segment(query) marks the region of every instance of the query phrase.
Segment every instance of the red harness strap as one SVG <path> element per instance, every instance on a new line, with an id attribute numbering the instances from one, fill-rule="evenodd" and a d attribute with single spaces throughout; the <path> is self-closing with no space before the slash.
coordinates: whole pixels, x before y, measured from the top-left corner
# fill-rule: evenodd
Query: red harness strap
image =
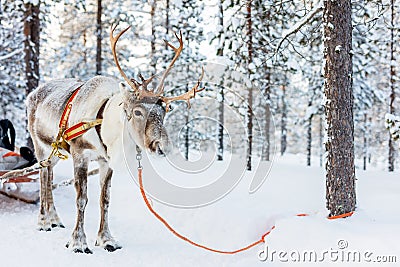
<path id="1" fill-rule="evenodd" d="M 93 121 L 85 122 L 81 122 L 74 125 L 68 128 L 68 122 L 69 118 L 72 108 L 72 102 L 78 93 L 82 86 L 82 85 L 76 89 L 73 93 L 68 100 L 63 112 L 60 120 L 59 127 L 60 131 L 57 139 L 58 141 L 61 137 L 64 142 L 70 141 L 82 135 L 95 126 L 101 124 L 102 120 L 101 119 L 97 119 Z"/>
<path id="2" fill-rule="evenodd" d="M 79 86 L 73 93 L 68 100 L 60 120 L 59 127 L 61 131 L 62 128 L 63 132 L 66 128 L 68 124 L 68 122 L 72 107 L 72 102 L 81 88 L 83 86 Z"/>

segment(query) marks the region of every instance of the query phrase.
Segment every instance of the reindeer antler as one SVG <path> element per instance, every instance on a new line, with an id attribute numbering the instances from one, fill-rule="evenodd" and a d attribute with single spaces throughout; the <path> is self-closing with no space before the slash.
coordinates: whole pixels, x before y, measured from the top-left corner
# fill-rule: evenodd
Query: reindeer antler
<path id="1" fill-rule="evenodd" d="M 155 97 L 161 99 L 166 105 L 166 111 L 169 112 L 169 104 L 174 101 L 178 101 L 182 100 L 187 102 L 188 108 L 190 108 L 190 99 L 195 97 L 195 94 L 205 89 L 203 88 L 198 89 L 204 75 L 204 70 L 202 67 L 202 72 L 200 77 L 196 85 L 189 91 L 179 96 L 171 97 L 167 97 L 163 96 L 164 90 L 164 84 L 165 80 L 173 66 L 176 61 L 180 55 L 183 49 L 183 44 L 182 31 L 179 32 L 179 37 L 176 32 L 175 35 L 179 43 L 178 49 L 166 40 L 164 40 L 167 46 L 168 46 L 174 50 L 175 54 L 171 62 L 161 78 L 160 83 L 157 88 L 153 91 L 147 90 L 147 87 L 152 80 L 154 79 L 155 75 L 147 79 L 146 79 L 140 74 L 138 75 L 141 81 L 141 83 L 134 79 L 129 79 L 121 68 L 117 58 L 116 49 L 116 45 L 119 39 L 126 31 L 130 29 L 130 26 L 123 30 L 114 37 L 114 32 L 117 26 L 111 25 L 110 38 L 110 44 L 113 55 L 114 60 L 120 73 L 124 79 L 129 85 L 137 95 L 138 99 L 145 97 Z"/>
<path id="2" fill-rule="evenodd" d="M 180 36 L 178 37 L 177 33 L 174 33 L 179 43 L 179 47 L 177 48 L 172 45 L 166 40 L 164 40 L 167 46 L 171 47 L 175 52 L 175 55 L 167 69 L 165 71 L 160 81 L 160 83 L 155 91 L 155 94 L 159 96 L 160 96 L 163 94 L 164 88 L 164 82 L 169 73 L 173 66 L 176 61 L 180 55 L 183 49 L 183 42 L 182 33 L 181 31 L 179 32 Z"/>
<path id="3" fill-rule="evenodd" d="M 204 70 L 202 66 L 202 71 L 201 75 L 198 80 L 196 84 L 192 89 L 185 93 L 181 95 L 173 97 L 167 97 L 161 96 L 161 100 L 166 104 L 166 111 L 168 112 L 170 108 L 169 105 L 171 102 L 175 101 L 179 101 L 181 100 L 186 102 L 189 109 L 191 107 L 190 103 L 190 99 L 195 97 L 196 93 L 197 93 L 205 89 L 205 87 L 198 89 L 198 87 L 199 87 L 204 75 Z"/>
<path id="4" fill-rule="evenodd" d="M 139 99 L 143 97 L 154 97 L 155 95 L 151 92 L 147 90 L 147 88 L 148 84 L 152 81 L 155 76 L 153 76 L 148 79 L 144 79 L 142 75 L 140 74 L 139 73 L 139 78 L 140 78 L 142 82 L 141 83 L 134 79 L 133 78 L 129 79 L 121 68 L 116 54 L 116 45 L 119 39 L 126 31 L 130 29 L 131 26 L 130 26 L 123 30 L 118 34 L 114 37 L 114 32 L 117 26 L 116 24 L 113 28 L 113 25 L 111 25 L 110 38 L 110 44 L 114 59 L 114 63 L 115 62 L 120 73 L 123 77 L 126 82 L 128 83 L 135 93 L 138 93 L 138 97 Z M 139 88 L 142 87 L 142 89 Z"/>
<path id="5" fill-rule="evenodd" d="M 116 45 L 119 39 L 126 31 L 130 29 L 131 26 L 130 26 L 123 30 L 118 34 L 114 37 L 114 32 L 118 25 L 114 25 L 116 26 L 114 28 L 111 24 L 111 29 L 109 37 L 110 37 L 110 44 L 115 64 L 116 64 L 118 69 L 120 73 L 124 79 L 131 87 L 136 93 L 139 89 L 139 84 L 136 80 L 132 79 L 133 80 L 129 79 L 121 68 L 117 57 L 116 50 Z"/>

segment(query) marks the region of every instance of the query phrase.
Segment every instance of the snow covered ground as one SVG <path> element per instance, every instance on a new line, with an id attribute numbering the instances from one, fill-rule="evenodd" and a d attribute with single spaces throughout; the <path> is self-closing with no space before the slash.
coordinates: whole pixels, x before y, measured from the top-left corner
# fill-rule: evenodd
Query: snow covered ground
<path id="1" fill-rule="evenodd" d="M 236 255 L 221 255 L 199 249 L 178 239 L 150 214 L 141 198 L 139 188 L 123 167 L 115 173 L 112 185 L 110 212 L 110 230 L 123 246 L 121 250 L 111 253 L 94 246 L 99 223 L 99 185 L 98 176 L 89 177 L 89 202 L 86 210 L 85 227 L 89 246 L 94 250 L 92 255 L 71 253 L 65 246 L 70 237 L 75 222 L 75 194 L 73 186 L 59 188 L 54 191 L 56 207 L 66 228 L 43 232 L 36 231 L 38 206 L 26 204 L 0 196 L 0 266 L 274 266 L 318 266 L 398 266 L 400 262 L 400 245 L 398 240 L 400 231 L 400 184 L 399 173 L 390 173 L 379 171 L 357 171 L 357 210 L 353 216 L 346 219 L 328 220 L 325 205 L 325 180 L 323 170 L 318 167 L 304 167 L 303 156 L 289 155 L 277 159 L 266 182 L 255 194 L 248 195 L 250 173 L 246 175 L 236 188 L 219 202 L 201 208 L 191 209 L 175 208 L 153 201 L 154 207 L 180 232 L 198 242 L 218 249 L 233 250 L 254 242 L 273 225 L 277 226 L 266 239 L 266 243 Z M 72 176 L 71 161 L 60 163 L 56 170 L 56 183 Z M 308 217 L 296 217 L 297 213 L 310 213 Z M 377 264 L 383 260 L 397 262 Z M 144 169 L 144 180 L 149 179 Z"/>

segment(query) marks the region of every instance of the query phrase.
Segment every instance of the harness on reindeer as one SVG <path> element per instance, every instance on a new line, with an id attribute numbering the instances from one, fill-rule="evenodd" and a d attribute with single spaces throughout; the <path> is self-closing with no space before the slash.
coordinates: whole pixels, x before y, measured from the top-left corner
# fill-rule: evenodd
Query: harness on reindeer
<path id="1" fill-rule="evenodd" d="M 20 170 L 16 170 L 10 171 L 1 176 L 0 179 L 4 181 L 21 176 L 25 176 L 35 172 L 40 169 L 47 167 L 51 164 L 51 160 L 53 156 L 57 157 L 62 160 L 68 159 L 68 155 L 61 152 L 60 149 L 62 149 L 69 152 L 70 147 L 68 142 L 73 140 L 77 138 L 96 126 L 101 125 L 102 121 L 102 112 L 106 103 L 101 107 L 95 120 L 86 120 L 78 123 L 68 128 L 68 123 L 73 104 L 73 101 L 80 90 L 85 83 L 81 82 L 69 98 L 64 108 L 59 124 L 59 130 L 54 142 L 50 144 L 52 145 L 52 150 L 48 158 L 41 161 L 29 167 Z"/>

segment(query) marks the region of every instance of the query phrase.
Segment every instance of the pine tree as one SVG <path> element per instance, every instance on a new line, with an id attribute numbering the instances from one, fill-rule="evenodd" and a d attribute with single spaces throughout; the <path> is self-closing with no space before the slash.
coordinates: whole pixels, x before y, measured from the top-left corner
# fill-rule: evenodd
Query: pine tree
<path id="1" fill-rule="evenodd" d="M 97 0 L 97 4 L 96 23 L 96 75 L 101 75 L 102 73 L 102 0 Z"/>
<path id="2" fill-rule="evenodd" d="M 225 79 L 222 77 L 220 86 L 218 91 L 219 97 L 217 98 L 219 102 L 218 113 L 218 130 L 217 137 L 218 135 L 217 141 L 218 145 L 217 152 L 217 158 L 219 161 L 223 160 L 224 146 L 224 107 L 225 103 L 224 88 L 223 84 Z M 223 57 L 224 55 L 225 38 L 224 35 L 224 15 L 223 0 L 218 0 L 218 25 L 219 29 L 217 37 L 219 47 L 217 49 L 217 56 Z"/>
<path id="3" fill-rule="evenodd" d="M 324 45 L 324 55 L 326 60 L 325 71 L 325 94 L 326 98 L 325 109 L 327 125 L 327 136 L 326 147 L 327 151 L 326 178 L 326 190 L 327 206 L 331 216 L 338 215 L 354 211 L 356 202 L 355 187 L 354 146 L 353 94 L 352 87 L 352 59 L 351 55 L 352 47 L 352 31 L 351 2 L 344 0 L 324 1 L 324 32 L 325 36 Z"/>
<path id="4" fill-rule="evenodd" d="M 247 105 L 247 147 L 247 170 L 251 171 L 252 167 L 252 162 L 253 136 L 253 87 L 251 84 L 248 88 Z M 252 17 L 252 1 L 248 0 L 246 3 L 246 36 L 247 54 L 248 52 L 247 59 L 247 65 L 253 64 L 253 40 Z M 250 75 L 251 71 L 248 66 L 249 72 L 249 79 L 251 79 Z"/>
<path id="5" fill-rule="evenodd" d="M 26 88 L 25 73 L 24 47 L 23 14 L 24 16 L 23 6 L 23 1 L 18 1 L 7 0 L 0 2 L 0 95 L 0 119 L 8 119 L 12 121 L 16 129 L 16 144 L 24 144 L 26 140 L 26 122 L 25 107 L 23 101 L 25 98 L 25 86 Z"/>
<path id="6" fill-rule="evenodd" d="M 396 17 L 395 8 L 395 0 L 391 0 L 391 6 L 390 35 L 390 87 L 390 91 L 389 114 L 395 114 L 395 110 L 396 88 L 396 78 L 395 57 L 396 50 L 395 44 L 396 40 L 395 35 L 395 15 Z M 389 143 L 388 168 L 389 172 L 394 171 L 395 151 L 393 140 L 389 136 Z"/>
<path id="7" fill-rule="evenodd" d="M 25 70 L 27 83 L 26 92 L 27 94 L 34 90 L 38 86 L 40 78 L 39 71 L 39 62 L 40 40 L 40 20 L 39 16 L 40 10 L 40 0 L 33 0 L 31 1 L 24 1 L 25 6 L 24 7 L 24 28 L 25 40 L 24 44 L 25 56 Z"/>
<path id="8" fill-rule="evenodd" d="M 203 29 L 200 25 L 202 20 L 201 11 L 203 8 L 203 4 L 192 0 L 181 0 L 173 3 L 173 7 L 169 7 L 171 12 L 168 17 L 169 22 L 173 31 L 177 33 L 182 32 L 184 44 L 184 48 L 180 56 L 179 61 L 174 66 L 173 72 L 178 73 L 174 78 L 172 74 L 169 76 L 170 81 L 174 83 L 175 89 L 165 93 L 178 95 L 188 91 L 193 86 L 191 82 L 199 77 L 200 71 L 199 72 L 201 61 L 205 58 L 200 54 L 199 45 L 202 40 L 204 40 Z M 195 146 L 191 142 L 194 136 L 194 132 L 192 130 L 194 125 L 191 122 L 191 114 L 193 113 L 193 109 L 189 110 L 185 108 L 186 103 L 183 103 L 181 108 L 175 113 L 178 121 L 185 123 L 180 136 L 183 140 L 183 142 L 177 141 L 186 160 L 189 160 L 189 156 L 190 148 Z M 166 52 L 171 56 L 170 49 Z M 170 60 L 165 63 L 169 64 Z"/>

